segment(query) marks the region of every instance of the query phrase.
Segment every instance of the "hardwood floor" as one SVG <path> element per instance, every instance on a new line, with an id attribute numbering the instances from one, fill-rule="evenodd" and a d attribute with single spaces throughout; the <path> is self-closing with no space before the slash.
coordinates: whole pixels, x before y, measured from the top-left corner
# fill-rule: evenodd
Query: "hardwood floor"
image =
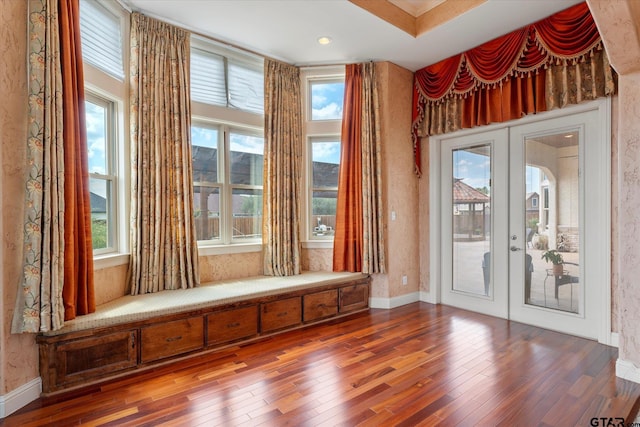
<path id="1" fill-rule="evenodd" d="M 632 422 L 640 404 L 640 384 L 615 378 L 616 349 L 591 341 L 444 306 L 415 303 L 391 310 L 372 310 L 344 320 L 294 331 L 255 343 L 232 347 L 148 372 L 65 395 L 36 401 L 0 422 L 2 426 L 81 425 L 154 426 L 251 426 L 382 425 L 414 426 L 418 425 L 589 426 L 591 417 L 622 417 Z"/>

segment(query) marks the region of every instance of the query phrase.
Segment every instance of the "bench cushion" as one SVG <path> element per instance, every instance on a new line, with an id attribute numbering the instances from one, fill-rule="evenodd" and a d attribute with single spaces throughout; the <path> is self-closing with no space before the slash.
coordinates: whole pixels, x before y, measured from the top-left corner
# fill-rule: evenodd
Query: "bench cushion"
<path id="1" fill-rule="evenodd" d="M 95 312 L 66 322 L 61 330 L 47 332 L 42 335 L 49 336 L 149 319 L 154 317 L 233 303 L 252 298 L 262 297 L 354 280 L 368 276 L 361 273 L 337 272 L 304 272 L 299 275 L 282 277 L 260 276 L 206 283 L 196 288 L 164 291 L 149 294 L 121 297 L 97 307 Z"/>

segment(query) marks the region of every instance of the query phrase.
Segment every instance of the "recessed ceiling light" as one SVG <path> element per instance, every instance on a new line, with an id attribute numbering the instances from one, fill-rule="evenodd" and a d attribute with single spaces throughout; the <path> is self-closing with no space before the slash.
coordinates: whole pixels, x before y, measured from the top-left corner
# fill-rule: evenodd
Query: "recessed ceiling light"
<path id="1" fill-rule="evenodd" d="M 573 134 L 567 134 L 563 136 L 568 139 L 569 138 L 571 138 L 575 135 Z"/>
<path id="2" fill-rule="evenodd" d="M 332 41 L 331 37 L 323 36 L 321 38 L 320 36 L 317 40 L 319 44 L 324 45 L 330 44 Z"/>

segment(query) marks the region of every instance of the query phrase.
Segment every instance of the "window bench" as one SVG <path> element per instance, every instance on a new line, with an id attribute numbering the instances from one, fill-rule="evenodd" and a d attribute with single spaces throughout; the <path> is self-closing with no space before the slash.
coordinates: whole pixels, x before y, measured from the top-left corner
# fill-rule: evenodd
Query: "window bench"
<path id="1" fill-rule="evenodd" d="M 44 396 L 135 372 L 188 356 L 247 341 L 366 310 L 369 306 L 370 276 L 359 273 L 305 272 L 299 276 L 273 277 L 261 276 L 203 284 L 193 289 L 165 291 L 157 293 L 134 296 L 125 296 L 97 307 L 96 312 L 68 321 L 61 330 L 38 334 L 37 339 L 40 349 L 40 371 Z"/>

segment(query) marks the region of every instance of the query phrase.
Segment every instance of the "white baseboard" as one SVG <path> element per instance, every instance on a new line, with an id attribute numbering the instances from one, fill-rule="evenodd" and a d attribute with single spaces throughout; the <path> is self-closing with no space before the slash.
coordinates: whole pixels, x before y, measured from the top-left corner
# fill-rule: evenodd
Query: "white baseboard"
<path id="1" fill-rule="evenodd" d="M 640 384 L 640 367 L 635 366 L 633 363 L 618 358 L 616 362 L 616 376 L 620 378 L 635 382 Z"/>
<path id="2" fill-rule="evenodd" d="M 411 303 L 420 301 L 420 292 L 414 292 L 390 298 L 370 297 L 370 307 L 375 308 L 390 309 L 398 307 Z"/>
<path id="3" fill-rule="evenodd" d="M 435 304 L 435 303 L 432 298 L 433 298 L 430 292 L 428 291 L 420 291 L 420 301 Z"/>
<path id="4" fill-rule="evenodd" d="M 42 385 L 41 378 L 38 377 L 12 391 L 5 395 L 0 395 L 0 419 L 2 419 L 39 398 L 42 391 Z"/>
<path id="5" fill-rule="evenodd" d="M 619 348 L 619 334 L 615 332 L 611 332 L 610 336 L 610 340 L 609 345 L 613 347 Z"/>

